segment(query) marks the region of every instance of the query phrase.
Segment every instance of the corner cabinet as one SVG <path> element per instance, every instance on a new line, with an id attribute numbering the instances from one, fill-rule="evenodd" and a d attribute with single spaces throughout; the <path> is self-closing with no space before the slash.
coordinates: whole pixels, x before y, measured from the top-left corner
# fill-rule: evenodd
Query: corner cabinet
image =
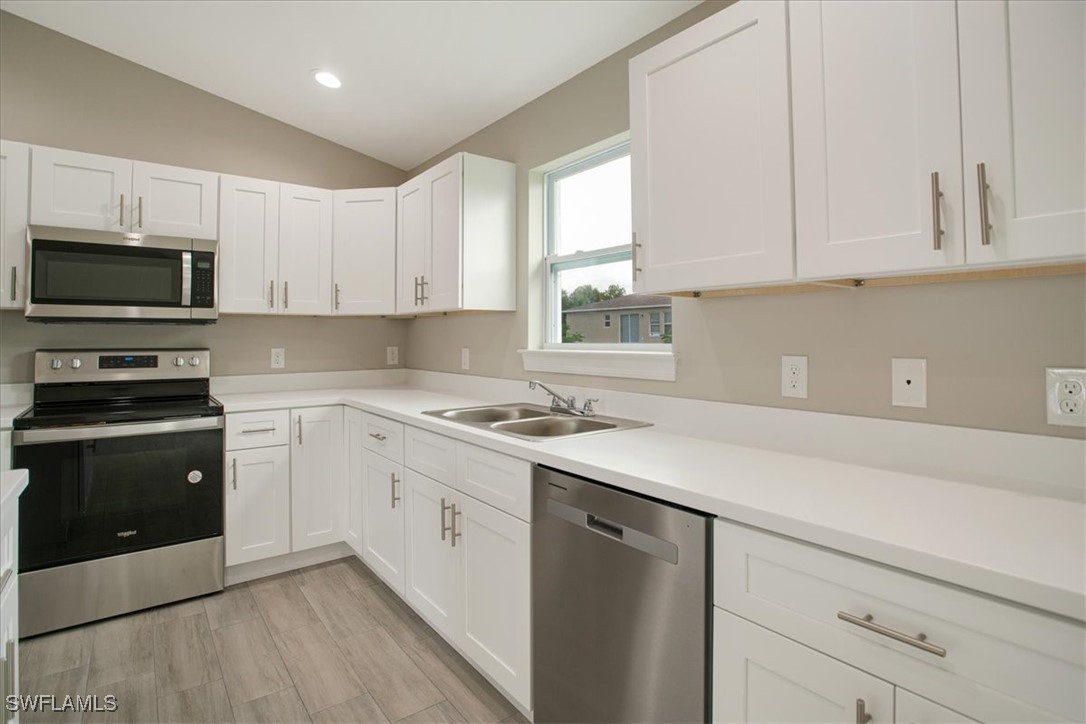
<path id="1" fill-rule="evenodd" d="M 333 273 L 333 315 L 390 315 L 396 313 L 396 188 L 375 188 L 371 189 L 339 190 L 334 192 Z"/>
<path id="2" fill-rule="evenodd" d="M 7 308 L 21 309 L 25 306 L 27 288 L 26 279 L 26 230 L 28 219 L 29 177 L 29 163 L 30 147 L 26 144 L 9 141 L 0 141 L 0 309 Z"/>
<path id="3" fill-rule="evenodd" d="M 218 174 L 197 170 L 45 147 L 33 147 L 31 157 L 31 189 L 30 224 L 207 239 L 218 239 Z"/>
<path id="4" fill-rule="evenodd" d="M 789 281 L 794 277 L 787 18 L 787 8 L 783 2 L 740 2 L 719 12 L 632 59 L 629 64 L 633 213 L 635 265 L 634 291 L 648 293 Z"/>
<path id="5" fill-rule="evenodd" d="M 515 311 L 516 252 L 515 237 L 515 167 L 512 163 L 459 152 L 400 186 L 397 191 L 397 314 L 410 314 L 464 310 Z"/>

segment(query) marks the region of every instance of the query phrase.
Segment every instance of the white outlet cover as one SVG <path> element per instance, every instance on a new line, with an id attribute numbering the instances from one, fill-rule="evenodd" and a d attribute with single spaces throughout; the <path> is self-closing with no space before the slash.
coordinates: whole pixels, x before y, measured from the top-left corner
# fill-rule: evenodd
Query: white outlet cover
<path id="1" fill-rule="evenodd" d="M 466 347 L 461 349 L 461 366 L 462 370 L 470 370 L 470 349 Z"/>
<path id="2" fill-rule="evenodd" d="M 808 358 L 804 356 L 794 356 L 784 355 L 781 359 L 781 396 L 786 397 L 806 399 L 808 395 Z"/>
<path id="3" fill-rule="evenodd" d="M 927 408 L 926 381 L 926 358 L 892 358 L 892 406 Z"/>
<path id="4" fill-rule="evenodd" d="M 399 363 L 398 346 L 390 346 L 386 348 L 386 365 L 396 365 Z"/>
<path id="5" fill-rule="evenodd" d="M 273 369 L 285 369 L 285 348 L 271 348 L 270 367 Z"/>
<path id="6" fill-rule="evenodd" d="M 1051 425 L 1086 427 L 1086 369 L 1064 368 L 1046 368 L 1046 396 L 1047 422 Z"/>

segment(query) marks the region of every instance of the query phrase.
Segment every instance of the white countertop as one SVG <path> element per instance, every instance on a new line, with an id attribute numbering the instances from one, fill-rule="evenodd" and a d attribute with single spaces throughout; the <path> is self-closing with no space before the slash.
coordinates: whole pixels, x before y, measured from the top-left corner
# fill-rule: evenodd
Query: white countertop
<path id="1" fill-rule="evenodd" d="M 23 469 L 0 472 L 0 508 L 3 508 L 15 501 L 22 492 L 27 487 L 29 480 L 29 475 L 27 470 Z"/>
<path id="2" fill-rule="evenodd" d="M 279 408 L 343 404 L 515 456 L 737 521 L 1076 619 L 1086 621 L 1086 507 L 1083 503 L 682 436 L 652 427 L 537 443 L 525 441 L 424 415 L 422 411 L 494 403 L 405 387 L 218 394 L 228 413 Z"/>

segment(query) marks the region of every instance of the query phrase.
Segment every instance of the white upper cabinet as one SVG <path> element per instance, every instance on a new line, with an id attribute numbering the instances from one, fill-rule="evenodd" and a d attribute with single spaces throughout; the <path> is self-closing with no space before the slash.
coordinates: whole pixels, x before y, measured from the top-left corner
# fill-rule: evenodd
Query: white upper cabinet
<path id="1" fill-rule="evenodd" d="M 0 141 L 0 308 L 21 308 L 25 305 L 26 283 L 25 263 L 26 255 L 26 229 L 28 218 L 29 160 L 29 145 L 8 141 Z"/>
<path id="2" fill-rule="evenodd" d="M 397 263 L 398 267 L 397 314 L 463 310 L 513 311 L 515 307 L 515 166 L 511 163 L 460 152 L 400 186 L 398 192 Z"/>
<path id="3" fill-rule="evenodd" d="M 865 2 L 803 1 L 789 3 L 794 149 L 797 271 L 800 278 L 826 278 L 940 268 L 965 263 L 962 193 L 956 4 L 948 0 Z"/>
<path id="4" fill-rule="evenodd" d="M 961 64 L 961 98 L 965 192 L 964 216 L 967 233 L 967 259 L 970 264 L 1086 256 L 1086 3 L 1051 0 L 960 2 L 958 6 Z M 983 173 L 987 187 L 983 195 L 980 186 Z M 985 236 L 984 214 L 990 227 Z"/>
<path id="5" fill-rule="evenodd" d="M 32 155 L 30 224 L 208 239 L 218 238 L 218 174 L 207 172 L 45 147 L 33 147 Z"/>
<path id="6" fill-rule="evenodd" d="M 636 268 L 634 290 L 640 293 L 661 292 L 786 281 L 793 279 L 793 231 L 786 5 L 782 2 L 740 2 L 723 10 L 632 59 L 629 64 L 633 215 Z"/>
<path id="7" fill-rule="evenodd" d="M 294 315 L 330 315 L 332 311 L 332 254 L 334 193 L 330 190 L 286 184 L 280 184 L 280 215 L 279 268 L 282 292 L 280 307 L 282 313 Z"/>
<path id="8" fill-rule="evenodd" d="M 224 313 L 273 314 L 278 312 L 281 299 L 278 293 L 279 216 L 279 183 L 270 181 L 223 175 L 220 186 L 219 219 L 220 232 L 219 251 L 219 310 Z"/>
<path id="9" fill-rule="evenodd" d="M 337 315 L 382 315 L 395 314 L 396 308 L 396 188 L 375 188 L 371 189 L 341 190 L 334 192 L 333 273 L 333 313 Z"/>
<path id="10" fill-rule="evenodd" d="M 134 206 L 132 194 L 132 160 L 37 146 L 32 149 L 30 224 L 119 232 L 129 230 Z"/>
<path id="11" fill-rule="evenodd" d="M 211 172 L 134 161 L 132 175 L 132 188 L 135 201 L 130 230 L 147 234 L 210 239 L 218 239 L 218 193 L 219 175 Z"/>

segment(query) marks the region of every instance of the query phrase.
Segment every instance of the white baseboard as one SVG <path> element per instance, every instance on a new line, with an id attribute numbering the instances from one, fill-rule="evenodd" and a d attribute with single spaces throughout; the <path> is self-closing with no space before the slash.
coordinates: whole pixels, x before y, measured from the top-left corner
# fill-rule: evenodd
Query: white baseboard
<path id="1" fill-rule="evenodd" d="M 294 570 L 354 555 L 354 551 L 343 541 L 317 548 L 224 568 L 224 584 L 229 586 Z"/>

